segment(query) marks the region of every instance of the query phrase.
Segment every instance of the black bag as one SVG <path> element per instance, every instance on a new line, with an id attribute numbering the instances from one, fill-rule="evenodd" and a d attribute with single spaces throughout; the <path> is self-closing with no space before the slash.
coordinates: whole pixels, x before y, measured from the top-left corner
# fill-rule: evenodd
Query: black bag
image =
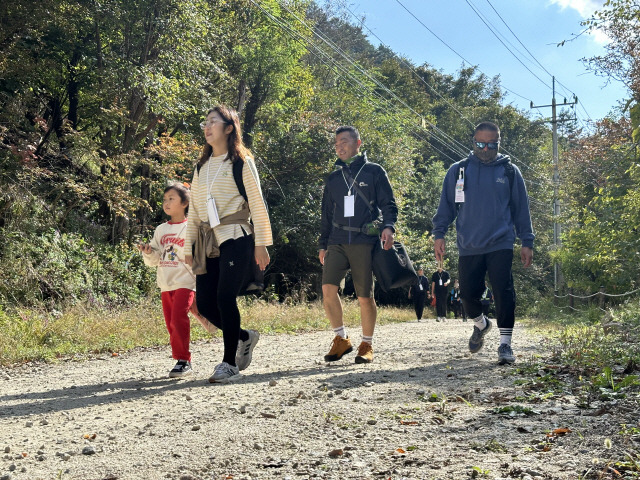
<path id="1" fill-rule="evenodd" d="M 372 262 L 373 266 L 373 271 L 377 282 L 386 293 L 392 289 L 402 287 L 406 285 L 414 284 L 418 278 L 412 263 L 404 246 L 401 242 L 395 241 L 393 247 L 387 251 L 383 249 L 381 241 L 379 241 L 374 245 Z"/>
<path id="2" fill-rule="evenodd" d="M 251 258 L 246 272 L 245 273 L 245 279 L 242 288 L 238 294 L 239 296 L 254 295 L 261 295 L 264 290 L 264 271 L 260 269 L 259 265 L 256 263 L 254 253 L 255 244 L 253 234 L 251 237 Z"/>

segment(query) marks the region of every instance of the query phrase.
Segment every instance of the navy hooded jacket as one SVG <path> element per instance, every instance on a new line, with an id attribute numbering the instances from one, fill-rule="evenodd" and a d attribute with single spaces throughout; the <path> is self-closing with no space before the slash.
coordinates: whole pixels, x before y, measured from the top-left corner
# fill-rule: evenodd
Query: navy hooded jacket
<path id="1" fill-rule="evenodd" d="M 514 165 L 513 186 L 506 175 L 504 165 L 509 161 L 509 157 L 501 154 L 492 162 L 484 163 L 472 153 L 468 156 L 468 164 L 464 174 L 464 186 L 465 201 L 457 207 L 455 201 L 455 189 L 460 163 L 464 161 L 458 162 L 450 167 L 445 177 L 438 210 L 433 219 L 433 233 L 436 239 L 443 239 L 451 223 L 456 219 L 457 244 L 460 256 L 478 255 L 506 249 L 513 249 L 516 236 L 520 238 L 522 246 L 533 248 L 534 237 L 529 208 L 529 202 L 525 184 L 520 170 Z"/>

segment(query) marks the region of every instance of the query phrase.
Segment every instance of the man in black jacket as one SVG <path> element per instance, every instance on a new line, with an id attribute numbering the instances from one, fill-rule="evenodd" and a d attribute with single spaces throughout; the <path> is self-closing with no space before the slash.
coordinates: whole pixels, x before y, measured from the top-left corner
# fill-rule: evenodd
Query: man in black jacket
<path id="1" fill-rule="evenodd" d="M 418 276 L 417 282 L 412 285 L 409 290 L 408 297 L 409 299 L 413 299 L 414 308 L 418 322 L 422 321 L 425 301 L 429 290 L 429 280 L 424 276 L 424 272 L 423 268 L 418 268 L 417 272 Z"/>
<path id="2" fill-rule="evenodd" d="M 344 327 L 342 306 L 338 293 L 340 283 L 350 268 L 361 311 L 362 340 L 355 359 L 355 363 L 370 363 L 373 359 L 372 341 L 376 320 L 376 307 L 373 294 L 372 252 L 374 244 L 381 239 L 386 250 L 393 247 L 397 209 L 391 186 L 385 170 L 379 165 L 368 161 L 365 153 L 358 152 L 362 143 L 357 129 L 351 126 L 341 126 L 336 131 L 335 149 L 339 159 L 335 162 L 336 170 L 329 175 L 323 192 L 321 233 L 319 241 L 319 259 L 323 267 L 322 287 L 324 308 L 335 335 L 330 351 L 325 357 L 325 361 L 336 361 L 354 349 Z M 379 223 L 380 213 L 383 219 Z"/>

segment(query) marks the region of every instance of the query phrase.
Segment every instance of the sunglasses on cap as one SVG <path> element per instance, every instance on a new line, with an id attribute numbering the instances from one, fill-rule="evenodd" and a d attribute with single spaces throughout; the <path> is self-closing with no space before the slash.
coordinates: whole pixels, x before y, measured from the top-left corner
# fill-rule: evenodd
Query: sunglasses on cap
<path id="1" fill-rule="evenodd" d="M 480 149 L 484 149 L 486 147 L 491 150 L 497 150 L 500 142 L 481 142 L 473 140 L 476 147 Z"/>

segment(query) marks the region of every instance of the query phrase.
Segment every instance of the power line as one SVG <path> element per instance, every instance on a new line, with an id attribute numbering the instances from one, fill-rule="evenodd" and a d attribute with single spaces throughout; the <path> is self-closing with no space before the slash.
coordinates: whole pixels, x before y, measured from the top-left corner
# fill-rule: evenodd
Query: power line
<path id="1" fill-rule="evenodd" d="M 329 66 L 326 62 L 319 57 L 314 51 L 309 49 L 310 46 L 323 56 L 331 61 L 336 69 L 342 72 L 344 76 L 337 72 L 339 76 L 343 78 L 353 86 L 355 81 L 356 86 L 366 93 L 366 98 L 371 101 L 371 94 L 386 104 L 383 108 L 375 99 L 372 103 L 377 107 L 381 109 L 385 108 L 393 111 L 398 112 L 398 107 L 392 104 L 385 98 L 376 91 L 370 91 L 369 88 L 325 52 L 312 42 L 308 41 L 287 22 L 278 19 L 254 0 L 249 0 L 275 23 L 282 30 L 289 34 L 293 39 L 299 42 L 302 40 L 302 44 L 308 52 L 312 54 L 324 64 Z M 436 128 L 431 134 L 440 142 L 458 155 L 461 155 L 461 150 L 447 143 L 445 135 L 444 139 L 442 136 L 447 134 Z M 409 123 L 410 128 L 414 129 L 414 134 L 453 161 L 455 161 L 435 147 L 431 141 L 418 133 L 417 128 L 415 124 Z M 353 61 L 346 57 L 348 62 L 362 71 Z M 326 42 L 334 51 L 337 51 L 337 47 L 332 47 Z M 314 32 L 317 37 L 322 39 L 322 37 Z M 291 11 L 287 9 L 291 13 L 295 16 Z"/>
<path id="2" fill-rule="evenodd" d="M 518 36 L 511 28 L 493 5 L 490 0 L 486 0 L 494 12 L 519 43 L 526 51 L 529 55 L 537 64 L 542 70 L 546 72 L 549 76 L 553 77 L 555 76 L 544 67 L 544 66 L 536 57 L 526 46 L 520 39 Z M 556 78 L 556 82 L 564 88 L 567 92 L 575 97 L 576 95 L 571 89 L 563 84 Z M 590 122 L 594 122 L 582 103 L 580 103 L 579 106 L 583 110 L 587 117 Z"/>
<path id="3" fill-rule="evenodd" d="M 385 46 L 390 49 L 390 47 L 383 42 L 373 31 L 364 24 L 364 21 L 358 19 L 358 18 L 343 2 L 343 7 L 351 13 L 360 23 L 363 26 L 376 38 Z M 406 60 L 402 59 L 409 67 L 416 76 L 435 93 L 442 98 L 444 98 L 420 77 L 415 70 Z M 529 169 L 532 169 L 529 165 L 512 154 L 505 148 L 503 146 L 503 151 L 509 155 L 516 162 L 521 164 Z M 397 2 L 433 34 L 433 32 L 400 2 Z M 475 126 L 472 122 L 448 102 L 460 116 L 464 119 L 473 127 Z M 531 100 L 512 91 L 503 86 L 507 90 L 516 95 L 526 100 L 531 101 Z M 466 155 L 466 150 L 462 155 L 462 156 Z M 436 35 L 438 39 L 442 40 Z M 444 43 L 450 48 L 448 44 Z"/>
<path id="4" fill-rule="evenodd" d="M 402 57 L 399 57 L 410 69 L 415 76 L 434 94 L 446 102 L 457 113 L 473 127 L 476 125 L 470 120 L 461 112 L 447 99 L 443 96 L 433 87 L 426 82 L 423 77 L 418 74 L 413 66 L 407 60 Z M 391 50 L 391 47 L 384 43 L 381 38 L 376 35 L 364 22 L 363 20 L 359 20 L 355 13 L 349 9 L 345 1 L 342 6 L 355 18 L 359 21 L 361 25 L 369 31 L 382 45 Z"/>
<path id="5" fill-rule="evenodd" d="M 537 79 L 544 85 L 549 89 L 553 88 L 546 83 L 527 66 L 522 62 L 518 56 L 514 54 L 512 50 L 504 43 L 500 37 L 494 30 L 487 22 L 472 3 L 468 0 L 465 0 L 466 2 L 474 12 L 491 32 L 518 62 Z"/>
<path id="6" fill-rule="evenodd" d="M 436 131 L 450 142 L 456 144 L 465 149 L 466 147 L 455 139 L 440 129 L 434 124 L 428 121 L 424 116 L 417 112 L 394 92 L 387 87 L 378 80 L 372 76 L 355 62 L 341 49 L 325 36 L 321 35 L 309 26 L 285 5 L 279 2 L 279 5 L 286 10 L 303 25 L 309 29 L 319 38 L 333 50 L 345 59 L 349 63 L 358 70 L 370 80 L 409 110 L 422 120 L 424 122 L 428 124 Z"/>
<path id="7" fill-rule="evenodd" d="M 325 44 L 373 83 L 386 92 L 394 99 L 431 126 L 434 131 L 427 131 L 431 137 L 439 142 L 460 157 L 466 157 L 469 148 L 462 144 L 423 117 L 396 94 L 378 80 L 374 78 L 365 70 L 357 64 L 343 51 L 322 33 L 313 29 L 285 5 L 279 4 L 311 32 Z M 386 105 L 387 110 L 395 111 L 396 114 L 402 114 L 399 108 L 375 90 L 371 91 L 368 86 L 316 45 L 293 28 L 289 22 L 277 18 L 254 0 L 249 0 L 275 23 L 282 30 L 304 46 L 306 50 L 320 60 L 325 65 L 330 66 L 315 53 L 317 52 L 323 57 L 329 59 L 339 76 L 345 79 L 352 85 L 356 84 L 365 93 L 367 98 L 371 101 L 371 94 Z M 415 123 L 409 122 L 409 127 L 417 137 L 426 142 L 434 149 L 452 161 L 456 161 L 436 147 L 430 139 L 422 136 L 422 130 Z M 382 108 L 379 102 L 374 99 L 373 103 L 377 108 Z M 533 169 L 528 164 L 521 162 L 526 168 Z M 525 179 L 526 182 L 535 184 L 536 182 Z M 517 160 L 513 154 L 512 159 Z"/>
<path id="8" fill-rule="evenodd" d="M 549 76 L 553 76 L 537 59 L 519 38 L 513 30 L 509 26 L 500 14 L 493 5 L 490 0 L 486 0 L 487 2 L 502 22 L 531 57 Z"/>
<path id="9" fill-rule="evenodd" d="M 417 21 L 428 31 L 466 63 L 470 66 L 477 68 L 477 66 L 467 60 L 447 43 L 443 40 L 434 32 L 412 12 L 399 0 L 394 0 L 405 10 Z M 531 99 L 519 94 L 508 88 L 503 86 L 504 89 L 517 96 L 521 98 L 526 100 L 531 101 Z M 477 70 L 484 75 L 490 77 L 479 69 Z"/>

